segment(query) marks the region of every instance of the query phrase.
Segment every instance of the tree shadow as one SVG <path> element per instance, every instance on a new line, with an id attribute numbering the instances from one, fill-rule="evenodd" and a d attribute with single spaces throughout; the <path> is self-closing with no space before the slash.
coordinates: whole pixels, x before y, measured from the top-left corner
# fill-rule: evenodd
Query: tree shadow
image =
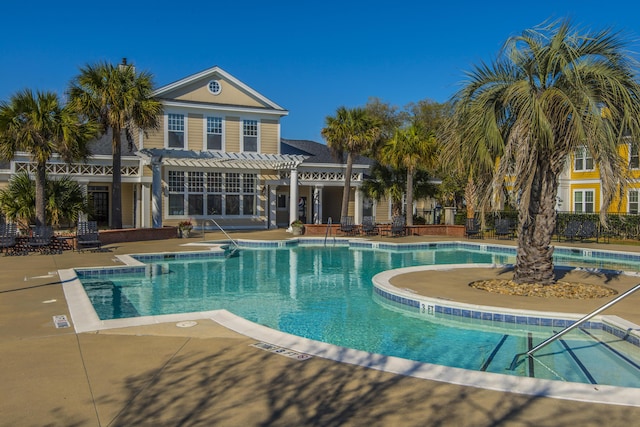
<path id="1" fill-rule="evenodd" d="M 108 425 L 115 426 L 171 425 L 176 426 L 382 426 L 391 425 L 414 426 L 488 426 L 511 425 L 529 426 L 630 425 L 640 414 L 639 408 L 593 404 L 498 392 L 431 381 L 410 377 L 421 365 L 416 363 L 400 374 L 393 374 L 374 369 L 326 360 L 320 357 L 299 361 L 240 344 L 218 345 L 215 340 L 206 340 L 211 342 L 212 352 L 185 348 L 161 369 L 154 369 L 123 379 L 122 390 L 126 403 L 120 412 Z M 359 362 L 363 365 L 378 363 L 386 364 L 389 360 L 379 355 L 364 354 Z M 97 401 L 98 405 L 113 403 L 123 399 L 106 396 Z"/>

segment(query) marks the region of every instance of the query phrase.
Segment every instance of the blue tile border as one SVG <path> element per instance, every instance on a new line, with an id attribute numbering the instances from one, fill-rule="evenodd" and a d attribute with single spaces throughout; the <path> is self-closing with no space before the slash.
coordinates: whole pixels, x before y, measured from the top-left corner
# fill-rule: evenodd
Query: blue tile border
<path id="1" fill-rule="evenodd" d="M 573 324 L 577 321 L 572 319 L 511 314 L 497 311 L 489 311 L 490 307 L 486 307 L 488 311 L 465 308 L 453 304 L 446 305 L 424 301 L 417 298 L 413 299 L 402 296 L 401 291 L 397 294 L 381 288 L 374 282 L 374 293 L 387 300 L 394 302 L 399 308 L 414 312 L 417 307 L 420 312 L 429 315 L 442 314 L 467 319 L 489 321 L 493 322 L 526 326 L 542 326 L 564 328 Z M 640 348 L 640 336 L 631 334 L 629 329 L 624 329 L 599 321 L 590 320 L 584 323 L 580 328 L 590 330 L 600 330 L 606 332 L 635 346 Z"/>

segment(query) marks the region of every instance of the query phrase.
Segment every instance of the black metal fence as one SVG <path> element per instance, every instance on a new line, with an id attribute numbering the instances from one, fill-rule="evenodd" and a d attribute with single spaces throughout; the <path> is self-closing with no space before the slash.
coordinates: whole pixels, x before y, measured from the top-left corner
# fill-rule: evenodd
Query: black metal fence
<path id="1" fill-rule="evenodd" d="M 563 235 L 570 221 L 574 221 L 581 222 L 590 221 L 596 224 L 599 237 L 600 236 L 611 239 L 628 240 L 640 240 L 640 215 L 632 214 L 607 214 L 607 221 L 604 227 L 600 222 L 600 217 L 598 213 L 557 212 L 556 235 Z M 517 224 L 518 220 L 518 214 L 514 211 L 501 211 L 493 213 L 487 213 L 485 216 L 485 228 L 489 229 L 493 229 L 497 219 L 502 218 L 509 218 L 512 224 Z M 466 224 L 466 212 L 462 211 L 457 213 L 455 217 L 455 224 L 462 225 Z"/>

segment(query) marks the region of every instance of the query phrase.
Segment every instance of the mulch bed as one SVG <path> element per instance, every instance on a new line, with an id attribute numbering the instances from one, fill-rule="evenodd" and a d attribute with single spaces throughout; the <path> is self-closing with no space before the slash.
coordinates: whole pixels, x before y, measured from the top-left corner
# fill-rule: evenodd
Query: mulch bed
<path id="1" fill-rule="evenodd" d="M 619 292 L 605 286 L 589 284 L 559 281 L 554 284 L 549 285 L 535 284 L 519 284 L 509 280 L 497 279 L 475 281 L 469 284 L 473 288 L 504 295 L 529 296 L 547 298 L 584 299 L 591 299 L 608 297 L 616 294 Z"/>

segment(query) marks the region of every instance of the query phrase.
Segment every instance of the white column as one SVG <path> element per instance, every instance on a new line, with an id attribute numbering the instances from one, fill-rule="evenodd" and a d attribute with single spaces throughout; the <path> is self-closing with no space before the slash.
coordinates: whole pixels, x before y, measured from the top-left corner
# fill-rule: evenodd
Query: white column
<path id="1" fill-rule="evenodd" d="M 88 186 L 89 182 L 84 180 L 79 180 L 78 183 L 79 184 L 85 200 L 88 200 Z M 88 221 L 88 216 L 85 212 L 80 212 L 78 217 L 78 221 L 80 222 L 84 222 Z"/>
<path id="2" fill-rule="evenodd" d="M 313 224 L 321 224 L 323 216 L 322 213 L 322 190 L 323 190 L 322 186 L 315 185 L 313 192 L 313 207 L 314 213 Z"/>
<path id="3" fill-rule="evenodd" d="M 357 224 L 361 224 L 362 222 L 362 214 L 363 196 L 362 192 L 361 192 L 359 187 L 355 187 L 357 188 L 354 188 L 355 194 L 354 199 L 355 197 L 354 216 L 354 223 Z"/>
<path id="4" fill-rule="evenodd" d="M 161 167 L 161 159 L 153 158 L 152 163 L 152 220 L 153 228 L 162 228 L 162 212 L 161 208 L 162 194 Z"/>
<path id="5" fill-rule="evenodd" d="M 268 227 L 271 229 L 277 228 L 277 209 L 276 211 L 277 203 L 277 196 L 276 187 L 277 186 L 273 185 L 268 187 L 269 218 L 269 223 Z"/>
<path id="6" fill-rule="evenodd" d="M 140 214 L 141 220 L 139 223 L 141 228 L 150 228 L 151 224 L 151 186 L 147 183 L 143 183 L 140 187 L 140 196 L 141 200 L 140 207 Z"/>
<path id="7" fill-rule="evenodd" d="M 292 169 L 290 173 L 290 188 L 289 219 L 288 223 L 290 224 L 298 218 L 298 210 L 297 212 L 298 204 L 298 172 L 296 169 Z"/>
<path id="8" fill-rule="evenodd" d="M 298 254 L 294 250 L 289 252 L 290 259 L 289 263 L 290 267 L 290 273 L 289 277 L 290 285 L 290 297 L 295 300 L 297 297 L 297 292 L 298 270 Z"/>

